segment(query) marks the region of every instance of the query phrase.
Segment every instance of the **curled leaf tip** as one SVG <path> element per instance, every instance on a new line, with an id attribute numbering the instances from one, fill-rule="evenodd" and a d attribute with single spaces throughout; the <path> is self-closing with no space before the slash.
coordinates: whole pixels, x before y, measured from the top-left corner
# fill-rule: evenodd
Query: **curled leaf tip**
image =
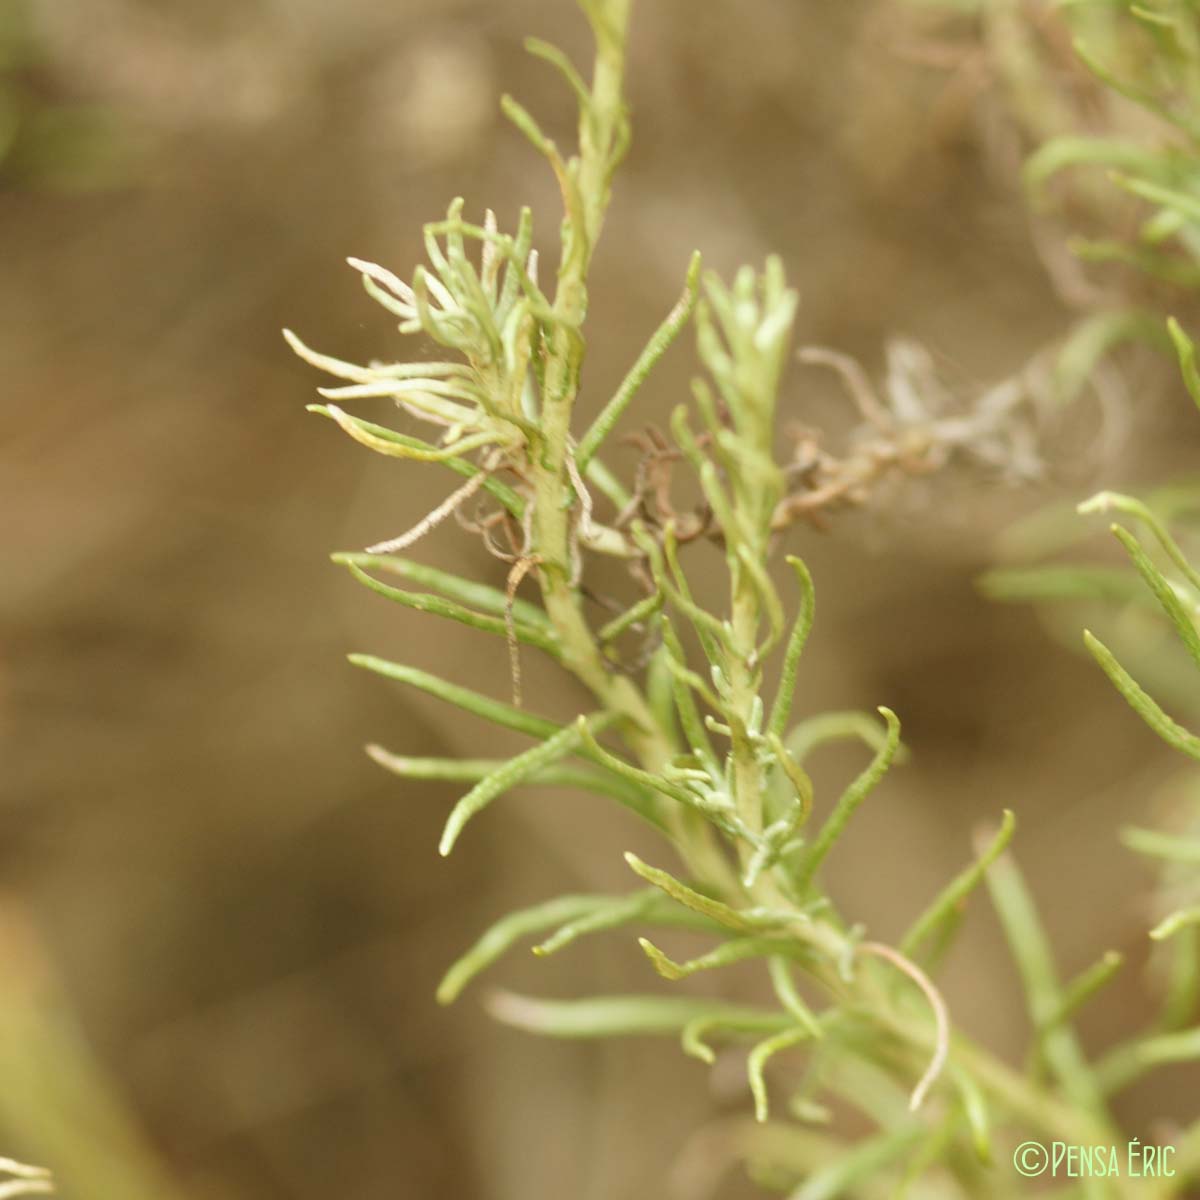
<path id="1" fill-rule="evenodd" d="M 1149 936 L 1152 940 L 1160 942 L 1169 939 L 1186 927 L 1200 924 L 1200 909 L 1192 908 L 1173 912 L 1150 931 Z"/>
<path id="2" fill-rule="evenodd" d="M 652 964 L 659 975 L 668 980 L 674 981 L 683 978 L 686 972 L 648 939 L 644 937 L 638 937 L 638 944 Z"/>
<path id="3" fill-rule="evenodd" d="M 683 1037 L 683 1048 L 685 1053 L 711 1066 L 716 1063 L 716 1055 L 710 1046 L 700 1038 L 709 1023 L 702 1019 L 694 1023 L 694 1027 L 689 1027 L 684 1030 Z"/>
<path id="4" fill-rule="evenodd" d="M 977 849 L 982 853 L 990 845 L 994 847 L 996 856 L 1007 846 L 1016 827 L 1017 820 L 1015 811 L 1009 808 L 1002 809 L 1000 826 L 996 830 L 989 824 L 982 824 L 975 829 L 973 840 Z"/>
<path id="5" fill-rule="evenodd" d="M 1090 515 L 1106 511 L 1113 507 L 1116 494 L 1108 490 L 1103 490 L 1076 505 L 1076 512 L 1082 515 Z"/>
<path id="6" fill-rule="evenodd" d="M 500 989 L 492 989 L 486 993 L 483 999 L 483 1006 L 488 1015 L 504 1024 L 523 1029 L 532 1029 L 536 1027 L 536 1006 L 520 995 Z"/>

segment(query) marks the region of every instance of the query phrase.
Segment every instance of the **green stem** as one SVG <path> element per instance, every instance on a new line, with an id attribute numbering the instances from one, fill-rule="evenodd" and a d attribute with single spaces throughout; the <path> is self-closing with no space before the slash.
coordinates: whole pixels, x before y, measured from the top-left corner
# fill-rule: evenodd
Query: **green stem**
<path id="1" fill-rule="evenodd" d="M 587 274 L 609 199 L 609 176 L 624 133 L 623 73 L 631 0 L 596 0 L 589 6 L 598 38 L 592 85 L 581 118 L 579 159 L 575 160 L 583 226 L 567 221 L 542 389 L 541 440 L 529 463 L 534 503 L 531 552 L 540 560 L 537 576 L 563 664 L 589 689 L 604 710 L 619 716 L 623 736 L 643 770 L 660 774 L 673 756 L 670 735 L 654 715 L 642 690 L 628 677 L 611 672 L 587 621 L 571 575 L 572 511 L 567 499 L 574 494 L 570 469 L 571 421 L 583 358 L 583 343 L 577 332 L 587 311 Z M 750 732 L 759 698 L 758 638 L 762 619 L 762 596 L 752 573 L 731 553 L 731 642 L 736 651 L 727 656 L 727 701 L 732 720 L 733 781 L 739 816 L 751 832 L 762 830 L 763 767 Z M 1104 1122 L 1072 1109 L 996 1058 L 961 1037 L 954 1038 L 953 1057 L 1003 1109 L 1046 1135 L 1073 1142 L 1099 1141 Z M 867 1000 L 872 1016 L 914 1052 L 928 1053 L 933 1035 L 928 1023 L 900 1014 L 868 970 L 859 970 L 849 990 L 832 965 L 853 956 L 853 940 L 831 922 L 795 923 L 794 935 L 827 955 L 827 963 L 809 969 L 842 1000 Z M 747 898 L 709 824 L 681 806 L 669 822 L 680 855 L 692 877 L 719 896 L 741 903 Z M 789 904 L 773 872 L 765 872 L 748 892 L 750 903 L 776 909 Z M 745 522 L 763 535 L 745 549 L 765 562 L 769 532 L 764 522 Z M 771 432 L 768 406 L 755 438 L 769 461 Z M 594 1033 L 591 1017 L 579 1027 Z"/>
<path id="2" fill-rule="evenodd" d="M 592 86 L 580 118 L 580 152 L 576 164 L 583 203 L 583 228 L 567 221 L 564 228 L 563 252 L 554 303 L 555 322 L 545 369 L 542 414 L 543 441 L 531 461 L 534 490 L 533 552 L 540 560 L 538 577 L 546 612 L 557 637 L 563 664 L 591 691 L 602 707 L 622 718 L 622 733 L 644 769 L 660 774 L 673 754 L 669 734 L 658 723 L 641 690 L 628 678 L 611 672 L 583 613 L 578 593 L 571 580 L 571 508 L 563 501 L 573 493 L 568 463 L 571 441 L 571 420 L 583 357 L 583 343 L 577 332 L 587 311 L 587 274 L 609 201 L 609 178 L 625 132 L 623 89 L 625 54 L 632 0 L 602 0 L 591 7 L 597 42 Z M 670 823 L 681 853 L 699 877 L 726 891 L 731 882 L 728 866 L 714 842 L 710 826 L 691 811 L 679 811 Z"/>

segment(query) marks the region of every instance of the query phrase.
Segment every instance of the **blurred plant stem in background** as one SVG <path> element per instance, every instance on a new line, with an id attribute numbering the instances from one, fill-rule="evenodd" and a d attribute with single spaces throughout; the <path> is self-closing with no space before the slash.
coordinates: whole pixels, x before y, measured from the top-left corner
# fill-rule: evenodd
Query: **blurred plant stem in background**
<path id="1" fill-rule="evenodd" d="M 40 47 L 31 28 L 32 18 L 26 0 L 8 0 L 0 11 L 0 180 L 12 185 L 65 190 L 91 190 L 129 182 L 135 145 L 132 131 L 121 127 L 114 114 L 97 105 L 49 100 L 46 87 L 37 80 Z"/>
<path id="2" fill-rule="evenodd" d="M 98 1061 L 65 998 L 33 925 L 19 906 L 11 900 L 0 906 L 0 959 L 5 965 L 5 984 L 0 990 L 0 1119 L 8 1148 L 19 1144 L 21 1156 L 30 1161 L 52 1165 L 56 1193 L 69 1198 L 127 1198 L 131 1200 L 182 1200 L 183 1195 L 119 1094 L 119 1086 Z"/>

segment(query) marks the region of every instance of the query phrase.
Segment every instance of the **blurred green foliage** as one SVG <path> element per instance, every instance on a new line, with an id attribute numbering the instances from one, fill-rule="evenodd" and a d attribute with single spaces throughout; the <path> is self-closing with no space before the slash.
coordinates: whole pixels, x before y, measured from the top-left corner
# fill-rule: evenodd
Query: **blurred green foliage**
<path id="1" fill-rule="evenodd" d="M 131 168 L 132 140 L 129 131 L 103 106 L 54 98 L 54 88 L 41 70 L 44 65 L 30 11 L 21 0 L 11 0 L 0 8 L 0 177 L 11 185 L 71 190 L 107 187 L 127 182 Z"/>

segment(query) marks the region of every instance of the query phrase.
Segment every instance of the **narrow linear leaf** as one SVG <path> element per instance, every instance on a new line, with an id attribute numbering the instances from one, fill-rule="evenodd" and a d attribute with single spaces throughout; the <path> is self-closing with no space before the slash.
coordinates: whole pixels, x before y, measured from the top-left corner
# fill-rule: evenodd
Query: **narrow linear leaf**
<path id="1" fill-rule="evenodd" d="M 1174 748 L 1194 759 L 1200 760 L 1200 740 L 1169 717 L 1120 665 L 1107 647 L 1089 632 L 1084 631 L 1085 645 L 1129 705 L 1156 734 Z"/>
<path id="2" fill-rule="evenodd" d="M 800 658 L 812 628 L 815 615 L 815 592 L 810 574 L 802 559 L 789 555 L 787 561 L 795 573 L 801 590 L 801 606 L 785 650 L 780 679 L 768 722 L 767 731 L 777 736 L 782 736 L 791 712 L 798 666 Z"/>
<path id="3" fill-rule="evenodd" d="M 348 563 L 348 570 L 357 581 L 383 597 L 410 609 L 439 616 L 506 639 L 510 632 L 504 618 L 474 611 L 455 602 L 433 594 L 412 592 L 392 587 L 375 579 L 353 563 Z M 518 640 L 557 656 L 559 651 L 555 635 L 542 626 L 534 626 L 514 620 L 511 629 Z"/>
<path id="4" fill-rule="evenodd" d="M 452 1003 L 476 976 L 493 964 L 521 939 L 580 917 L 612 902 L 612 897 L 588 895 L 566 895 L 508 914 L 489 928 L 468 951 L 461 956 L 447 971 L 437 989 L 438 1003 L 445 1005 Z"/>
<path id="5" fill-rule="evenodd" d="M 785 841 L 803 827 L 809 818 L 813 807 L 814 791 L 811 779 L 801 766 L 795 761 L 779 737 L 769 732 L 767 740 L 775 757 L 777 766 L 792 787 L 794 800 L 787 817 Z"/>
<path id="6" fill-rule="evenodd" d="M 541 943 L 533 947 L 533 954 L 543 957 L 556 953 L 584 936 L 638 922 L 662 926 L 675 926 L 701 931 L 715 932 L 719 929 L 711 921 L 667 901 L 666 897 L 653 888 L 627 896 L 615 898 L 607 905 L 567 922 Z"/>
<path id="7" fill-rule="evenodd" d="M 1194 1025 L 1197 1001 L 1200 996 L 1200 929 L 1189 925 L 1175 935 L 1169 950 L 1166 991 L 1160 1021 L 1164 1030 L 1175 1030 Z"/>
<path id="8" fill-rule="evenodd" d="M 588 1039 L 617 1036 L 679 1033 L 690 1023 L 698 1019 L 712 1020 L 743 1029 L 769 1031 L 785 1027 L 789 1020 L 786 1015 L 768 1010 L 723 1003 L 698 997 L 667 997 L 651 995 L 618 995 L 568 1000 L 552 1000 L 530 997 L 507 992 L 495 992 L 488 998 L 487 1009 L 495 1019 L 525 1031 L 551 1037 Z"/>
<path id="9" fill-rule="evenodd" d="M 351 663 L 395 681 L 409 684 L 493 723 L 539 739 L 551 739 L 565 728 L 548 720 L 454 684 L 415 668 L 363 654 L 352 654 L 347 657 Z M 659 829 L 664 829 L 662 818 L 657 813 L 651 797 L 635 786 L 618 789 L 613 787 L 610 793 Z M 585 747 L 580 755 L 610 769 L 611 755 Z M 630 781 L 634 785 L 658 778 L 630 768 Z"/>
<path id="10" fill-rule="evenodd" d="M 593 456 L 583 473 L 589 482 L 593 483 L 610 501 L 619 512 L 631 503 L 631 495 L 625 486 L 598 457 Z"/>
<path id="11" fill-rule="evenodd" d="M 829 1054 L 821 1059 L 819 1083 L 831 1096 L 840 1100 L 875 1126 L 892 1129 L 905 1126 L 912 1121 L 909 1093 L 901 1087 L 894 1073 L 896 1064 L 883 1065 L 868 1043 L 848 1042 L 851 1053 Z"/>
<path id="12" fill-rule="evenodd" d="M 590 94 L 580 74 L 563 51 L 556 46 L 537 38 L 531 37 L 525 39 L 524 46 L 528 53 L 547 62 L 559 71 L 575 95 L 582 109 L 587 109 L 591 102 Z"/>
<path id="13" fill-rule="evenodd" d="M 1169 317 L 1167 324 L 1168 332 L 1174 346 L 1180 366 L 1182 376 L 1188 391 L 1194 402 L 1200 407 L 1200 373 L 1197 369 L 1196 360 L 1196 348 L 1192 339 L 1187 335 L 1174 317 Z"/>
<path id="14" fill-rule="evenodd" d="M 755 1107 L 755 1118 L 761 1124 L 769 1117 L 769 1104 L 764 1072 L 765 1064 L 777 1053 L 801 1042 L 812 1040 L 808 1030 L 800 1026 L 781 1032 L 761 1041 L 750 1051 L 747 1061 L 747 1075 Z"/>
<path id="15" fill-rule="evenodd" d="M 923 1125 L 914 1125 L 867 1137 L 811 1174 L 802 1185 L 791 1194 L 788 1200 L 834 1200 L 839 1196 L 856 1194 L 857 1185 L 885 1169 L 902 1157 L 926 1132 Z"/>
<path id="16" fill-rule="evenodd" d="M 1003 814 L 1001 826 L 985 850 L 940 892 L 929 907 L 913 924 L 900 943 L 900 952 L 909 957 L 928 938 L 941 932 L 949 922 L 956 920 L 967 898 L 983 879 L 987 869 L 1007 847 L 1013 835 L 1016 824 L 1015 813 L 1006 809 Z"/>
<path id="17" fill-rule="evenodd" d="M 1155 11 L 1148 7 L 1136 4 L 1130 4 L 1129 11 L 1131 16 L 1158 32 L 1165 31 L 1175 31 L 1177 27 L 1177 18 L 1173 15 Z M 1174 39 L 1164 39 L 1159 42 L 1161 46 L 1171 45 Z"/>
<path id="18" fill-rule="evenodd" d="M 1200 908 L 1194 907 L 1175 911 L 1169 915 L 1150 931 L 1149 937 L 1157 942 L 1167 940 L 1186 928 L 1200 925 Z"/>
<path id="19" fill-rule="evenodd" d="M 1025 162 L 1022 172 L 1024 185 L 1036 196 L 1050 179 L 1062 170 L 1075 166 L 1099 166 L 1129 170 L 1156 170 L 1160 165 L 1159 160 L 1143 146 L 1129 140 L 1080 135 L 1068 135 L 1053 138 L 1043 144 Z"/>
<path id="20" fill-rule="evenodd" d="M 361 552 L 339 552 L 330 556 L 333 562 L 340 565 L 384 572 L 432 589 L 449 598 L 492 615 L 503 617 L 510 605 L 503 590 L 449 573 L 399 556 Z M 510 610 L 519 622 L 548 631 L 551 627 L 548 616 L 539 606 L 514 597 Z"/>
<path id="21" fill-rule="evenodd" d="M 1109 491 L 1102 491 L 1077 506 L 1077 512 L 1084 515 L 1109 512 L 1114 509 L 1142 521 L 1148 528 L 1172 562 L 1196 589 L 1200 592 L 1200 574 L 1194 570 L 1181 550 L 1157 516 L 1145 503 L 1133 497 Z"/>
<path id="22" fill-rule="evenodd" d="M 1103 1092 L 1109 1094 L 1121 1091 L 1145 1074 L 1158 1067 L 1175 1063 L 1200 1061 L 1200 1027 L 1181 1031 L 1142 1038 L 1118 1047 L 1103 1058 L 1097 1066 L 1096 1075 Z"/>
<path id="23" fill-rule="evenodd" d="M 780 597 L 760 559 L 750 546 L 744 543 L 737 547 L 737 561 L 744 570 L 761 601 L 769 623 L 769 635 L 758 651 L 759 656 L 765 656 L 782 637 L 785 621 L 784 611 Z"/>
<path id="24" fill-rule="evenodd" d="M 678 684 L 668 662 L 669 652 L 660 640 L 659 644 L 650 655 L 645 674 L 645 694 L 647 705 L 672 755 L 683 753 L 684 747 L 681 741 L 677 716 L 675 695 Z"/>
<path id="25" fill-rule="evenodd" d="M 409 757 L 394 754 L 375 744 L 370 744 L 365 748 L 367 754 L 374 762 L 402 778 L 475 783 L 499 769 L 506 759 L 466 759 Z M 660 828 L 661 824 L 650 814 L 645 794 L 610 773 L 566 764 L 554 764 L 542 768 L 525 779 L 525 784 L 578 789 L 608 796 L 633 809 Z"/>
<path id="26" fill-rule="evenodd" d="M 420 669 L 363 654 L 352 654 L 347 657 L 352 664 L 395 681 L 413 686 L 453 705 L 491 722 L 538 739 L 549 739 L 561 732 L 563 727 L 551 721 L 444 680 Z"/>
<path id="27" fill-rule="evenodd" d="M 1088 239 L 1077 237 L 1068 239 L 1067 249 L 1077 258 L 1088 263 L 1118 263 L 1133 267 L 1142 272 L 1177 287 L 1193 289 L 1200 285 L 1200 269 L 1195 264 L 1153 249 L 1154 238 L 1143 230 L 1143 241 L 1147 244 L 1131 244 L 1113 239 Z"/>
<path id="28" fill-rule="evenodd" d="M 695 252 L 690 260 L 683 292 L 673 308 L 656 331 L 614 394 L 580 440 L 577 452 L 577 460 L 580 470 L 584 471 L 605 439 L 614 427 L 649 374 L 686 325 L 694 309 L 697 297 L 701 260 L 699 252 Z"/>
<path id="29" fill-rule="evenodd" d="M 513 312 L 521 292 L 537 291 L 529 277 L 527 267 L 534 237 L 532 211 L 528 206 L 523 206 L 519 212 L 518 230 L 505 264 L 504 275 L 496 310 L 507 317 Z"/>
<path id="30" fill-rule="evenodd" d="M 565 727 L 541 744 L 533 747 L 505 763 L 497 770 L 478 782 L 455 806 L 448 819 L 439 846 L 439 853 L 444 857 L 449 855 L 467 822 L 496 798 L 540 769 L 553 763 L 577 749 L 581 743 L 581 727 L 585 722 L 588 729 L 602 729 L 616 720 L 615 714 L 596 714 L 573 725 Z"/>
<path id="31" fill-rule="evenodd" d="M 705 1035 L 720 1027 L 722 1023 L 717 1019 L 701 1015 L 688 1022 L 681 1031 L 681 1048 L 686 1055 L 696 1058 L 709 1065 L 714 1065 L 717 1056 L 704 1039 Z"/>
<path id="32" fill-rule="evenodd" d="M 646 938 L 638 938 L 639 945 L 659 974 L 667 980 L 677 981 L 702 971 L 714 969 L 753 958 L 777 956 L 795 949 L 795 943 L 789 944 L 783 937 L 738 939 L 724 943 L 708 953 L 683 962 L 674 961 Z"/>
<path id="33" fill-rule="evenodd" d="M 827 743 L 842 740 L 859 740 L 877 754 L 887 745 L 887 732 L 872 715 L 865 711 L 844 711 L 823 713 L 800 722 L 787 736 L 785 744 L 797 763 L 803 765 L 811 753 Z M 905 762 L 908 749 L 901 743 L 895 752 L 895 762 Z"/>
<path id="34" fill-rule="evenodd" d="M 1085 1112 L 1104 1121 L 1105 1113 L 1099 1087 L 1071 1027 L 1064 1023 L 1046 1026 L 1063 1007 L 1063 1000 L 1047 937 L 1021 873 L 1010 856 L 1001 856 L 986 873 L 987 886 L 1023 983 L 1034 1028 L 1045 1029 L 1043 1044 L 1045 1059 L 1070 1101 Z"/>
<path id="35" fill-rule="evenodd" d="M 667 574 L 663 559 L 663 550 L 639 523 L 635 523 L 631 528 L 634 541 L 647 556 L 652 576 L 657 587 L 664 592 L 674 607 L 686 616 L 693 627 L 706 657 L 710 662 L 720 663 L 728 640 L 727 632 L 718 619 L 695 603 L 691 596 L 686 579 L 680 572 L 674 581 Z"/>
<path id="36" fill-rule="evenodd" d="M 359 383 L 366 383 L 378 379 L 381 373 L 313 350 L 290 329 L 284 328 L 281 332 L 290 349 L 305 362 L 337 378 Z M 387 378 L 421 378 L 440 377 L 466 373 L 464 365 L 449 363 L 421 363 L 393 366 L 387 369 Z M 406 290 L 407 286 L 384 268 L 352 259 L 351 264 L 382 275 L 398 294 Z"/>
<path id="37" fill-rule="evenodd" d="M 824 1038 L 824 1030 L 818 1019 L 797 991 L 791 972 L 791 966 L 786 958 L 779 956 L 770 959 L 768 963 L 768 972 L 777 997 L 784 1008 L 814 1039 Z"/>
<path id="38" fill-rule="evenodd" d="M 942 923 L 924 943 L 919 957 L 922 967 L 931 975 L 939 971 L 955 942 L 965 916 L 966 908 L 956 908 L 950 910 Z"/>
<path id="39" fill-rule="evenodd" d="M 1048 1030 L 1071 1020 L 1079 1009 L 1111 980 L 1123 964 L 1124 959 L 1120 952 L 1109 950 L 1099 960 L 1081 973 L 1064 988 L 1058 1008 L 1047 1017 L 1042 1028 L 1038 1032 L 1040 1037 Z"/>
<path id="40" fill-rule="evenodd" d="M 1166 187 L 1149 180 L 1114 172 L 1112 177 L 1114 182 L 1131 193 L 1178 214 L 1190 223 L 1200 223 L 1200 199 L 1189 193 Z"/>
<path id="41" fill-rule="evenodd" d="M 379 439 L 393 441 L 397 444 L 421 452 L 438 450 L 431 444 L 388 428 L 357 418 L 353 418 L 358 428 Z M 520 519 L 524 513 L 524 501 L 519 494 L 507 485 L 489 475 L 482 485 L 485 490 L 516 518 Z M 466 459 L 451 456 L 442 460 L 442 464 L 459 475 L 469 478 L 479 474 L 480 468 Z M 308 410 L 334 419 L 325 405 L 311 405 Z"/>
<path id="42" fill-rule="evenodd" d="M 655 591 L 634 604 L 602 627 L 597 633 L 597 640 L 602 644 L 613 641 L 630 628 L 640 625 L 655 614 L 661 608 L 664 598 L 661 592 Z"/>
<path id="43" fill-rule="evenodd" d="M 1171 862 L 1200 866 L 1200 840 L 1187 838 L 1157 830 L 1149 830 L 1136 827 L 1127 827 L 1121 831 L 1121 840 L 1125 846 L 1141 854 Z"/>
<path id="44" fill-rule="evenodd" d="M 1154 345 L 1165 345 L 1168 341 L 1158 316 L 1141 310 L 1120 309 L 1096 313 L 1080 321 L 1063 343 L 1055 362 L 1054 375 L 1060 400 L 1065 404 L 1077 397 L 1092 377 L 1099 363 L 1116 348 L 1131 341 L 1142 341 Z"/>
<path id="45" fill-rule="evenodd" d="M 1092 599 L 1123 603 L 1149 601 L 1141 587 L 1124 567 L 1046 565 L 1042 567 L 993 569 L 982 574 L 977 581 L 980 590 L 987 598 L 1004 602 L 1031 602 Z"/>
<path id="46" fill-rule="evenodd" d="M 924 1178 L 928 1170 L 947 1159 L 957 1148 L 955 1144 L 959 1130 L 957 1114 L 951 1113 L 928 1127 L 923 1138 L 919 1139 L 908 1157 L 899 1181 L 891 1195 L 893 1200 L 910 1200 L 915 1188 Z"/>
<path id="47" fill-rule="evenodd" d="M 665 663 L 671 676 L 675 713 L 678 719 L 680 728 L 691 750 L 714 772 L 717 768 L 717 758 L 700 715 L 699 710 L 686 676 L 680 672 L 686 669 L 686 659 L 683 647 L 668 615 L 664 613 L 661 619 Z"/>
<path id="48" fill-rule="evenodd" d="M 545 135 L 534 117 L 511 95 L 506 94 L 501 97 L 501 111 L 526 138 L 538 153 L 547 159 L 558 182 L 569 224 L 575 229 L 582 230 L 587 226 L 583 199 L 581 195 L 576 173 L 563 159 L 554 141 Z M 556 309 L 553 315 L 559 315 Z"/>
<path id="49" fill-rule="evenodd" d="M 501 108 L 503 113 L 540 154 L 548 158 L 554 167 L 556 175 L 561 176 L 565 171 L 565 166 L 553 141 L 544 134 L 534 117 L 511 95 L 506 94 L 501 97 Z"/>
<path id="50" fill-rule="evenodd" d="M 596 741 L 590 728 L 581 723 L 579 727 L 580 739 L 592 758 L 618 776 L 653 792 L 658 792 L 684 805 L 693 806 L 696 802 L 695 798 L 683 788 L 676 785 L 658 775 L 633 766 L 604 748 Z"/>
<path id="51" fill-rule="evenodd" d="M 887 707 L 880 707 L 879 711 L 887 723 L 886 739 L 867 768 L 858 776 L 842 794 L 811 846 L 805 853 L 798 871 L 798 885 L 802 890 L 808 887 L 824 859 L 846 826 L 857 807 L 875 787 L 889 768 L 899 746 L 900 724 L 895 714 Z"/>
<path id="52" fill-rule="evenodd" d="M 772 1013 L 769 1022 L 758 1016 L 751 1018 L 726 1015 L 706 1015 L 695 1018 L 682 1029 L 680 1037 L 681 1048 L 684 1053 L 709 1065 L 715 1063 L 716 1055 L 705 1039 L 709 1035 L 720 1034 L 730 1037 L 745 1036 L 778 1030 L 782 1023 L 780 1014 Z"/>
<path id="53" fill-rule="evenodd" d="M 490 431 L 468 435 L 448 446 L 432 446 L 389 430 L 379 433 L 383 427 L 374 426 L 346 412 L 336 405 L 310 405 L 308 410 L 331 418 L 356 442 L 385 456 L 429 462 L 445 462 L 452 458 L 459 457 L 495 443 L 499 440 L 496 434 Z"/>
<path id="54" fill-rule="evenodd" d="M 1200 638 L 1191 617 L 1184 608 L 1171 585 L 1145 553 L 1135 537 L 1119 525 L 1112 525 L 1111 531 L 1123 545 L 1137 570 L 1176 629 L 1194 663 L 1200 667 Z"/>
<path id="55" fill-rule="evenodd" d="M 725 704 L 705 681 L 697 673 L 686 666 L 680 656 L 673 652 L 666 657 L 667 669 L 678 684 L 682 685 L 688 695 L 692 693 L 699 697 L 715 712 L 730 717 Z M 716 717 L 707 713 L 702 724 L 705 729 L 718 730 L 714 724 Z M 711 765 L 717 759 L 708 757 L 701 749 L 696 752 Z M 682 718 L 685 710 L 681 708 L 681 724 L 685 724 Z"/>
<path id="56" fill-rule="evenodd" d="M 1152 95 L 1115 74 L 1105 65 L 1099 61 L 1081 39 L 1074 40 L 1074 50 L 1080 60 L 1104 85 L 1184 130 L 1194 137 L 1195 133 L 1189 122 L 1178 115 Z"/>
<path id="57" fill-rule="evenodd" d="M 1187 220 L 1178 213 L 1163 209 L 1153 214 L 1142 223 L 1139 232 L 1139 240 L 1150 247 L 1159 247 L 1165 245 L 1178 236 L 1184 235 L 1188 224 Z"/>
<path id="58" fill-rule="evenodd" d="M 706 896 L 685 885 L 667 872 L 648 865 L 630 851 L 624 855 L 626 861 L 635 873 L 686 907 L 707 917 L 725 927 L 742 932 L 760 932 L 768 922 L 760 918 L 740 912 L 721 902 Z"/>
<path id="59" fill-rule="evenodd" d="M 949 1073 L 958 1092 L 975 1151 L 979 1161 L 985 1165 L 990 1164 L 992 1160 L 991 1135 L 991 1121 L 987 1100 L 983 1091 L 968 1071 L 952 1067 Z"/>

